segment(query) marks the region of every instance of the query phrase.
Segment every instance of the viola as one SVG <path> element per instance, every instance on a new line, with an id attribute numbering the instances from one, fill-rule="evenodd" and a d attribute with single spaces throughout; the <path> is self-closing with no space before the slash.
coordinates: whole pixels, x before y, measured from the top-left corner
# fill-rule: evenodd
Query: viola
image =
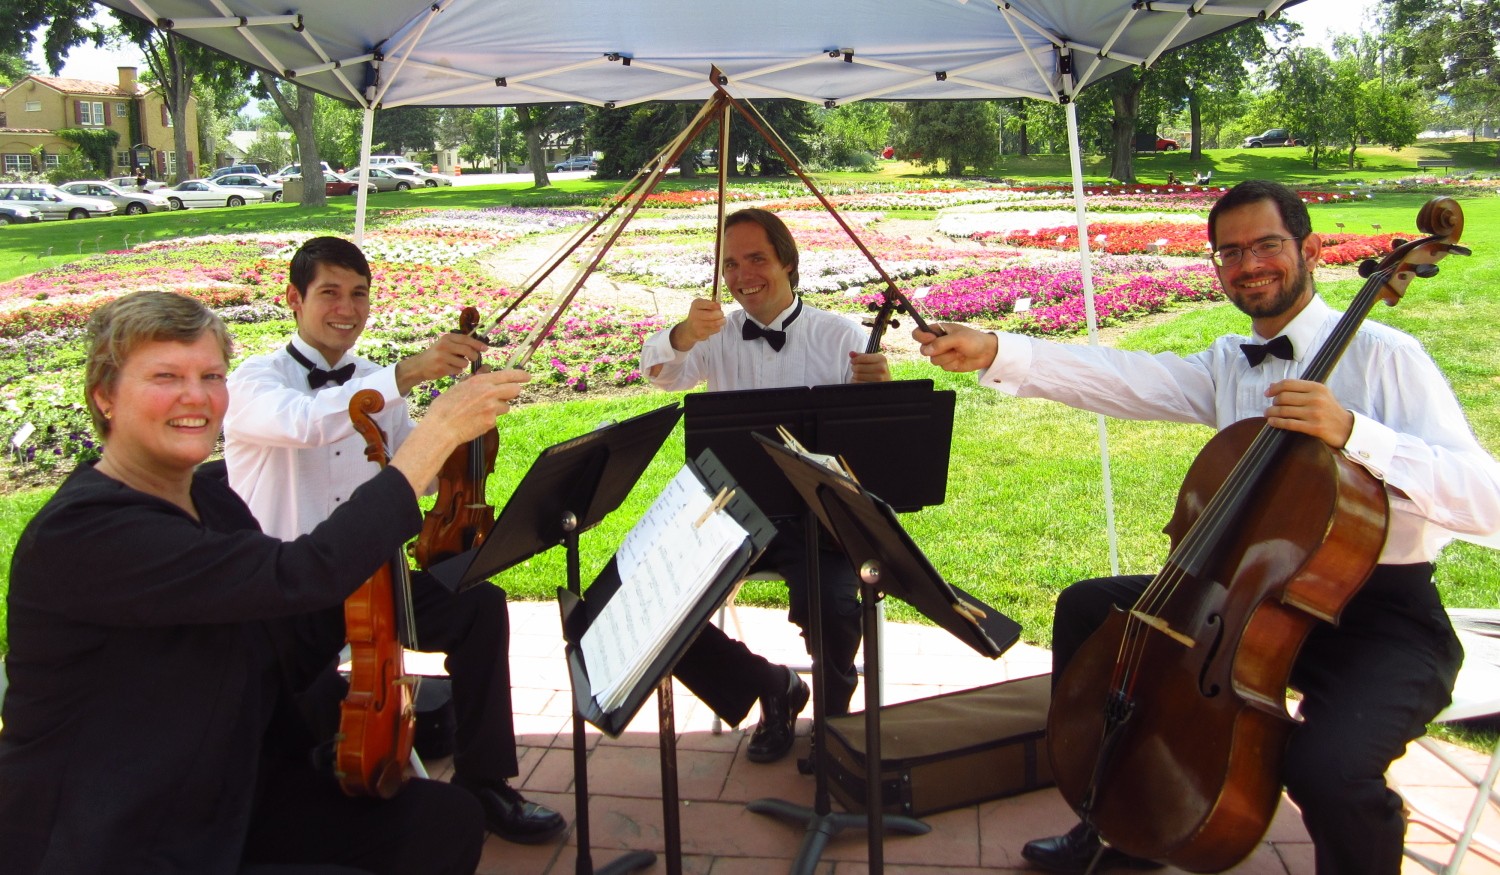
<path id="1" fill-rule="evenodd" d="M 351 650 L 350 688 L 340 707 L 340 724 L 335 743 L 335 774 L 346 795 L 392 798 L 405 780 L 405 767 L 411 756 L 415 727 L 413 680 L 404 672 L 403 647 L 416 647 L 407 561 L 400 551 L 344 601 L 346 638 Z M 379 391 L 361 390 L 350 401 L 350 415 L 356 430 L 367 440 L 366 457 L 383 468 L 388 462 L 385 437 L 371 417 L 385 406 Z"/>
<path id="2" fill-rule="evenodd" d="M 485 491 L 487 480 L 493 470 L 498 450 L 498 430 L 492 427 L 487 432 L 456 448 L 440 469 L 437 498 L 433 507 L 424 515 L 423 526 L 412 552 L 419 566 L 425 570 L 441 560 L 477 547 L 494 524 L 495 508 L 487 502 Z M 460 334 L 474 334 L 480 320 L 480 313 L 475 307 L 464 307 L 460 317 Z M 476 372 L 481 364 L 475 361 L 472 370 Z"/>
<path id="3" fill-rule="evenodd" d="M 1334 623 L 1374 569 L 1387 532 L 1387 497 L 1382 483 L 1313 436 L 1272 428 L 1258 417 L 1228 426 L 1210 441 L 1192 465 L 1166 530 L 1173 546 L 1166 563 L 1130 611 L 1116 611 L 1085 643 L 1057 681 L 1048 721 L 1049 752 L 1059 788 L 1070 805 L 1117 850 L 1196 872 L 1221 872 L 1247 857 L 1265 834 L 1280 797 L 1282 758 L 1295 721 L 1285 709 L 1287 684 L 1301 644 L 1318 622 Z M 1382 262 L 1361 265 L 1366 283 L 1301 378 L 1324 382 L 1375 302 L 1397 303 L 1411 279 L 1436 275 L 1435 263 L 1449 253 L 1469 254 L 1458 242 L 1464 218 L 1456 201 L 1438 197 L 1423 207 L 1416 220 L 1424 238 L 1399 245 Z"/>

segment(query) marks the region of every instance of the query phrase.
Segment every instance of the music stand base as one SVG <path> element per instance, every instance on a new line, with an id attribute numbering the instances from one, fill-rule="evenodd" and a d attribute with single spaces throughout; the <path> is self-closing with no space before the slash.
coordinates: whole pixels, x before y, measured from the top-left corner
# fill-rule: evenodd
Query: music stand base
<path id="1" fill-rule="evenodd" d="M 834 835 L 846 829 L 866 829 L 869 821 L 867 813 L 832 812 L 820 815 L 810 808 L 779 799 L 756 799 L 747 804 L 747 809 L 753 812 L 777 817 L 789 822 L 805 824 L 806 829 L 802 844 L 790 870 L 791 875 L 813 875 L 823 851 Z M 901 815 L 883 814 L 881 820 L 886 830 L 911 835 L 922 835 L 932 831 L 929 825 L 917 819 Z"/>
<path id="2" fill-rule="evenodd" d="M 654 866 L 657 858 L 655 853 L 646 851 L 633 851 L 603 866 L 592 869 L 595 875 L 621 875 L 632 872 L 641 871 Z"/>

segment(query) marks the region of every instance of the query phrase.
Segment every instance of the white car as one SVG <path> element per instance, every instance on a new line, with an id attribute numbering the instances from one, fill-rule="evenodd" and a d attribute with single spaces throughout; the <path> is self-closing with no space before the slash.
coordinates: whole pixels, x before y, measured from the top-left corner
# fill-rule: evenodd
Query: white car
<path id="1" fill-rule="evenodd" d="M 233 207 L 262 202 L 266 197 L 258 191 L 250 189 L 225 187 L 206 180 L 197 179 L 184 181 L 159 192 L 176 209 L 207 207 Z"/>
<path id="2" fill-rule="evenodd" d="M 123 176 L 104 180 L 109 184 L 120 189 L 134 191 L 139 190 L 134 176 Z M 147 179 L 144 190 L 148 192 L 156 192 L 167 187 L 167 183 L 157 180 Z"/>
<path id="3" fill-rule="evenodd" d="M 79 196 L 65 192 L 55 186 L 44 184 L 16 183 L 0 185 L 0 200 L 7 205 L 28 207 L 39 213 L 44 220 L 80 219 L 113 215 L 119 210 L 114 203 L 96 198 Z"/>
<path id="4" fill-rule="evenodd" d="M 409 164 L 388 164 L 381 168 L 399 177 L 411 180 L 414 185 L 421 185 L 427 187 L 450 186 L 454 185 L 454 180 L 450 177 L 441 174 L 431 173 Z"/>
<path id="5" fill-rule="evenodd" d="M 165 198 L 153 193 L 141 191 L 133 187 L 124 189 L 99 180 L 85 180 L 65 183 L 58 187 L 63 191 L 77 196 L 101 199 L 113 203 L 121 213 L 128 215 L 138 215 L 151 212 L 163 212 L 173 208 Z"/>
<path id="6" fill-rule="evenodd" d="M 267 199 L 273 202 L 280 202 L 283 197 L 283 185 L 259 174 L 243 173 L 232 173 L 222 175 L 211 180 L 218 185 L 233 188 L 244 188 L 259 192 Z"/>

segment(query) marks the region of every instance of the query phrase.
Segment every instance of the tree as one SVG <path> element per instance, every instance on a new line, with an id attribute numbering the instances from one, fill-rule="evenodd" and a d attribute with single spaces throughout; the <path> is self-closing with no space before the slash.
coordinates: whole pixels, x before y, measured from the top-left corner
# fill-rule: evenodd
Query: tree
<path id="1" fill-rule="evenodd" d="M 1191 142 L 1190 161 L 1202 160 L 1203 116 L 1206 107 L 1210 109 L 1221 106 L 1244 89 L 1250 80 L 1246 60 L 1264 57 L 1268 49 L 1265 37 L 1268 31 L 1287 35 L 1297 26 L 1282 22 L 1262 22 L 1255 25 L 1239 26 L 1164 54 L 1155 68 L 1154 89 L 1168 108 L 1185 105 L 1188 113 Z"/>
<path id="2" fill-rule="evenodd" d="M 812 139 L 812 157 L 825 167 L 842 167 L 867 168 L 873 164 L 873 158 L 887 144 L 891 125 L 889 104 L 870 101 L 863 101 L 827 109 L 817 109 L 814 113 L 817 123 L 817 130 Z"/>
<path id="3" fill-rule="evenodd" d="M 1382 20 L 1386 40 L 1395 47 L 1393 62 L 1402 78 L 1413 80 L 1423 87 L 1440 92 L 1456 107 L 1462 102 L 1467 113 L 1487 113 L 1494 104 L 1493 94 L 1500 90 L 1500 0 L 1384 0 Z M 1500 164 L 1500 151 L 1495 160 Z"/>
<path id="4" fill-rule="evenodd" d="M 0 50 L 0 88 L 8 87 L 28 75 L 35 72 L 35 67 L 22 55 L 12 51 Z"/>
<path id="5" fill-rule="evenodd" d="M 384 149 L 392 153 L 402 153 L 414 151 L 432 151 L 435 147 L 435 133 L 439 112 L 436 108 L 421 106 L 403 106 L 390 109 L 377 110 L 374 120 L 373 142 L 383 145 Z"/>
<path id="6" fill-rule="evenodd" d="M 257 77 L 261 90 L 271 98 L 291 128 L 298 145 L 299 162 L 301 166 L 302 192 L 301 202 L 306 207 L 320 207 L 326 205 L 326 178 L 323 172 L 314 123 L 316 96 L 312 90 L 299 84 L 273 79 L 266 73 L 260 72 Z"/>
<path id="7" fill-rule="evenodd" d="M 33 48 L 38 33 L 42 34 L 43 47 L 48 68 L 54 75 L 61 70 L 69 49 L 86 42 L 102 48 L 108 37 L 107 27 L 93 19 L 97 6 L 90 0 L 11 0 L 0 20 L 0 51 L 23 57 Z"/>
<path id="8" fill-rule="evenodd" d="M 948 175 L 959 176 L 969 167 L 987 167 L 998 157 L 998 126 L 994 103 L 989 101 L 925 101 L 894 104 L 891 109 L 896 150 L 920 166 L 936 168 L 941 161 Z"/>

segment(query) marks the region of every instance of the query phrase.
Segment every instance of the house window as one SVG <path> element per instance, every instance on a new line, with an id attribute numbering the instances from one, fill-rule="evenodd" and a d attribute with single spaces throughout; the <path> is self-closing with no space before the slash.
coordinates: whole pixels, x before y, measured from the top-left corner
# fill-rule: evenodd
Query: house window
<path id="1" fill-rule="evenodd" d="M 5 172 L 9 174 L 18 174 L 29 173 L 32 168 L 32 156 L 29 154 L 5 154 L 3 164 Z"/>
<path id="2" fill-rule="evenodd" d="M 116 151 L 115 158 L 115 166 L 121 168 L 127 168 L 131 166 L 131 154 L 129 150 Z"/>
<path id="3" fill-rule="evenodd" d="M 114 107 L 114 111 L 116 118 L 127 118 L 129 110 L 127 103 L 117 103 Z"/>
<path id="4" fill-rule="evenodd" d="M 25 112 L 41 112 L 41 101 L 37 100 L 33 101 L 25 101 Z"/>
<path id="5" fill-rule="evenodd" d="M 105 125 L 104 114 L 104 104 L 100 102 L 88 102 L 80 101 L 79 105 L 80 115 L 80 123 L 84 125 L 101 126 Z"/>
<path id="6" fill-rule="evenodd" d="M 175 151 L 169 151 L 165 153 L 166 169 L 167 175 L 176 177 L 177 172 L 177 163 Z"/>
<path id="7" fill-rule="evenodd" d="M 43 158 L 43 163 L 44 169 L 57 168 L 60 164 L 60 155 L 52 153 L 46 153 Z"/>

